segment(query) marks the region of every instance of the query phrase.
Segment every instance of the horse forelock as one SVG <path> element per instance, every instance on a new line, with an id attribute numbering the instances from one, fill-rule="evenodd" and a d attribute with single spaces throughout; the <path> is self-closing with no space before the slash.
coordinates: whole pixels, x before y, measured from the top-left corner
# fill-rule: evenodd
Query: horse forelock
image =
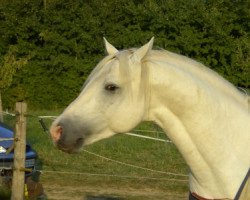
<path id="1" fill-rule="evenodd" d="M 131 81 L 131 74 L 129 66 L 129 55 L 131 55 L 131 52 L 127 50 L 126 50 L 119 52 L 116 56 L 117 60 L 118 58 L 119 64 L 119 69 L 120 77 L 122 78 L 122 82 L 127 84 L 130 85 Z"/>
<path id="2" fill-rule="evenodd" d="M 134 62 L 131 59 L 131 55 L 137 50 L 135 49 L 129 49 L 127 50 L 121 51 L 118 55 L 117 53 L 117 57 L 119 61 L 119 65 L 121 77 L 123 77 L 123 81 L 127 84 L 127 88 L 128 87 L 130 92 L 132 92 L 131 83 L 131 73 L 133 73 L 133 67 L 139 67 L 140 69 L 140 77 L 136 77 L 141 80 L 140 81 L 138 97 L 141 98 L 145 98 L 146 101 L 148 101 L 150 91 L 149 88 L 149 69 L 147 66 L 146 57 L 141 60 L 140 63 L 136 63 L 137 66 L 135 66 L 129 67 L 130 64 Z M 145 95 L 145 92 L 149 94 Z"/>

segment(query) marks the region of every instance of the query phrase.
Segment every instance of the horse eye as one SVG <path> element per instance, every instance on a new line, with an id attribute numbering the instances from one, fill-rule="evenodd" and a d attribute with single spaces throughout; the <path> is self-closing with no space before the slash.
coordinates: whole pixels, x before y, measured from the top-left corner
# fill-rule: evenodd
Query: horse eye
<path id="1" fill-rule="evenodd" d="M 114 84 L 109 84 L 105 86 L 105 90 L 113 92 L 118 89 L 118 88 L 119 87 Z"/>

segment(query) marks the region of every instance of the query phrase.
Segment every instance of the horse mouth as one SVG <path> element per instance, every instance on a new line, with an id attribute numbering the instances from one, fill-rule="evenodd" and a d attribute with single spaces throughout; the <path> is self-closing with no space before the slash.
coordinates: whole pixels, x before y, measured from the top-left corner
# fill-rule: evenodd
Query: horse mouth
<path id="1" fill-rule="evenodd" d="M 70 145 L 66 145 L 62 140 L 60 140 L 56 143 L 56 147 L 60 150 L 62 151 L 70 154 L 77 153 L 80 151 L 84 143 L 84 139 L 83 138 L 79 138 L 75 141 L 76 142 Z"/>

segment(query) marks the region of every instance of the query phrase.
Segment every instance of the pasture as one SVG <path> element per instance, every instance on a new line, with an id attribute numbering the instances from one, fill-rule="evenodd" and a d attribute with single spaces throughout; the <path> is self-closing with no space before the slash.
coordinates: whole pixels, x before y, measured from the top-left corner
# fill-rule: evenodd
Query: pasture
<path id="1" fill-rule="evenodd" d="M 40 180 L 44 187 L 48 199 L 83 199 L 84 196 L 91 195 L 106 195 L 118 197 L 131 200 L 142 199 L 148 200 L 159 199 L 187 199 L 188 191 L 188 186 L 187 177 L 162 173 L 163 172 L 170 172 L 176 174 L 188 174 L 187 166 L 178 151 L 172 143 L 167 143 L 124 135 L 118 135 L 111 138 L 86 147 L 81 153 L 70 155 L 57 150 L 54 146 L 48 134 L 44 133 L 40 125 L 36 116 L 45 115 L 57 115 L 61 112 L 59 111 L 39 111 L 29 112 L 33 117 L 29 116 L 27 120 L 27 137 L 28 141 L 38 153 L 39 157 L 37 169 L 42 171 Z M 153 132 L 137 132 L 141 134 L 157 138 L 167 139 L 164 133 L 162 133 L 160 128 L 153 124 L 149 123 L 143 123 L 134 130 L 147 130 Z M 14 117 L 5 116 L 5 122 L 13 125 L 15 121 Z M 45 122 L 48 128 L 52 120 L 46 118 Z M 152 171 L 148 170 L 142 168 L 152 169 Z"/>

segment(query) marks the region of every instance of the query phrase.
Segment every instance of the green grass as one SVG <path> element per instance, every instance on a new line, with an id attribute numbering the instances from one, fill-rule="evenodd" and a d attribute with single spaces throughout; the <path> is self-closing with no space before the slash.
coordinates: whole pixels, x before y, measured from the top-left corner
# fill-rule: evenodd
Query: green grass
<path id="1" fill-rule="evenodd" d="M 10 189 L 4 186 L 0 186 L 0 196 L 1 200 L 9 200 L 10 199 L 11 193 Z"/>
<path id="2" fill-rule="evenodd" d="M 109 161 L 105 159 L 91 155 L 83 151 L 78 154 L 67 154 L 57 150 L 54 146 L 49 136 L 42 129 L 36 117 L 28 117 L 27 122 L 27 140 L 38 153 L 39 157 L 38 164 L 38 168 L 44 172 L 41 177 L 45 184 L 55 184 L 72 186 L 85 185 L 92 186 L 118 188 L 133 188 L 138 190 L 148 188 L 161 192 L 168 192 L 171 194 L 185 194 L 188 190 L 187 183 L 171 181 L 166 179 L 188 179 L 185 177 L 180 177 L 139 169 Z M 156 170 L 181 174 L 188 174 L 187 166 L 176 148 L 173 144 L 139 138 L 121 134 L 113 137 L 96 143 L 85 148 L 86 150 L 109 158 L 115 160 L 133 165 Z M 150 130 L 158 131 L 154 133 L 139 133 L 153 137 L 166 138 L 165 133 L 159 133 L 160 128 L 153 124 L 149 123 L 142 123 L 135 129 Z M 42 115 L 58 115 L 61 111 L 37 111 L 29 113 L 35 116 Z M 14 118 L 8 117 L 4 120 L 13 125 L 15 122 Z M 52 120 L 46 119 L 45 122 L 49 128 Z M 107 176 L 89 175 L 92 174 L 107 174 L 115 176 Z M 73 174 L 61 174 L 57 173 L 58 171 L 63 172 L 73 172 Z M 140 199 L 137 197 L 130 198 L 128 193 L 125 199 Z M 158 178 L 156 179 L 137 178 L 139 177 Z M 48 173 L 45 171 L 55 171 L 55 173 Z M 74 174 L 78 172 L 86 174 Z"/>

